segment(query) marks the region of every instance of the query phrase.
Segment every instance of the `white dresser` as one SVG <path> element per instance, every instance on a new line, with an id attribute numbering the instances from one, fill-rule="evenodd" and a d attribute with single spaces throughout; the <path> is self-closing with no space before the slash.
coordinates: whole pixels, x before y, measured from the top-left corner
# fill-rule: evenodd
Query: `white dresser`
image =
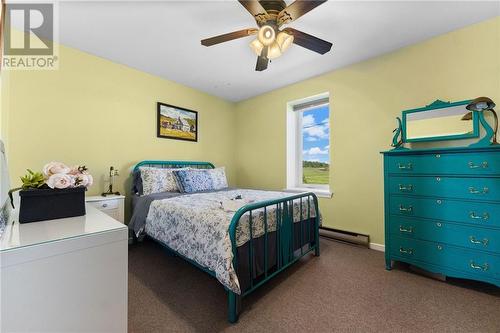
<path id="1" fill-rule="evenodd" d="M 10 221 L 5 230 L 0 242 L 0 332 L 127 332 L 127 298 L 128 250 L 128 231 L 126 226 L 88 204 L 86 216 L 23 224 Z M 16 213 L 12 219 L 16 222 Z"/>

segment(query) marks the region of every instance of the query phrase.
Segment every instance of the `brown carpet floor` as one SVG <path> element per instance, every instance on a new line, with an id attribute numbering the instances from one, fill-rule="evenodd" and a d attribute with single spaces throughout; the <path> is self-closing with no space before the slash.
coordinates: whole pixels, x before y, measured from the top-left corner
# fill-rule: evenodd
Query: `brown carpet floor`
<path id="1" fill-rule="evenodd" d="M 129 332 L 346 332 L 500 332 L 500 289 L 487 284 L 457 279 L 442 282 L 413 273 L 405 265 L 399 265 L 390 272 L 385 270 L 383 253 L 327 240 L 321 240 L 321 257 L 308 256 L 245 299 L 243 303 L 243 311 L 237 324 L 231 326 L 226 319 L 226 294 L 220 284 L 214 279 L 177 257 L 167 255 L 160 246 L 148 241 L 129 247 Z"/>

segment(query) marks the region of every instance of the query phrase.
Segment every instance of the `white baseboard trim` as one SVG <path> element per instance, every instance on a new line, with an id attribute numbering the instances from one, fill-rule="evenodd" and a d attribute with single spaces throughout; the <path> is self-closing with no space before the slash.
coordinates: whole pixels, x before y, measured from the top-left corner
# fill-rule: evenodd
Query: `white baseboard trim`
<path id="1" fill-rule="evenodd" d="M 369 246 L 369 248 L 377 251 L 385 252 L 385 245 L 376 243 L 370 243 Z"/>

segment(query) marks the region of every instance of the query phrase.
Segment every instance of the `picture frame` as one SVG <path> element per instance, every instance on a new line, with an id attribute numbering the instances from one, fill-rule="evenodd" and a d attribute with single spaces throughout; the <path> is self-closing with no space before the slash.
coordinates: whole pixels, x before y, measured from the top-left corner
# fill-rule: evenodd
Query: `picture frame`
<path id="1" fill-rule="evenodd" d="M 160 102 L 157 102 L 157 118 L 156 122 L 157 132 L 157 137 L 178 140 L 197 142 L 198 140 L 198 112 L 193 110 L 188 109 Z"/>

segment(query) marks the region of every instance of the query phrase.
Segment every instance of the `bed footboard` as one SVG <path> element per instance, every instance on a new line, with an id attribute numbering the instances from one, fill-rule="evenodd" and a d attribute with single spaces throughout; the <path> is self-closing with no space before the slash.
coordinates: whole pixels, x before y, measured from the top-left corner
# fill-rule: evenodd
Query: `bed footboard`
<path id="1" fill-rule="evenodd" d="M 253 203 L 240 208 L 233 217 L 229 228 L 229 235 L 232 243 L 233 259 L 233 265 L 240 280 L 241 296 L 228 289 L 228 318 L 231 323 L 237 322 L 241 298 L 246 296 L 278 274 L 296 262 L 305 255 L 313 251 L 316 256 L 320 255 L 319 240 L 319 213 L 317 196 L 311 192 L 299 194 L 284 198 Z M 249 231 L 248 240 L 244 246 L 238 247 L 237 240 L 238 229 L 244 215 L 249 225 L 241 226 Z M 239 264 L 245 264 L 246 268 L 247 284 L 244 289 L 241 282 L 240 269 L 243 265 Z M 255 223 L 263 223 L 263 232 L 258 235 L 253 235 Z M 244 257 L 249 263 L 238 263 L 238 259 Z M 238 253 L 241 249 L 248 252 L 243 256 Z"/>

